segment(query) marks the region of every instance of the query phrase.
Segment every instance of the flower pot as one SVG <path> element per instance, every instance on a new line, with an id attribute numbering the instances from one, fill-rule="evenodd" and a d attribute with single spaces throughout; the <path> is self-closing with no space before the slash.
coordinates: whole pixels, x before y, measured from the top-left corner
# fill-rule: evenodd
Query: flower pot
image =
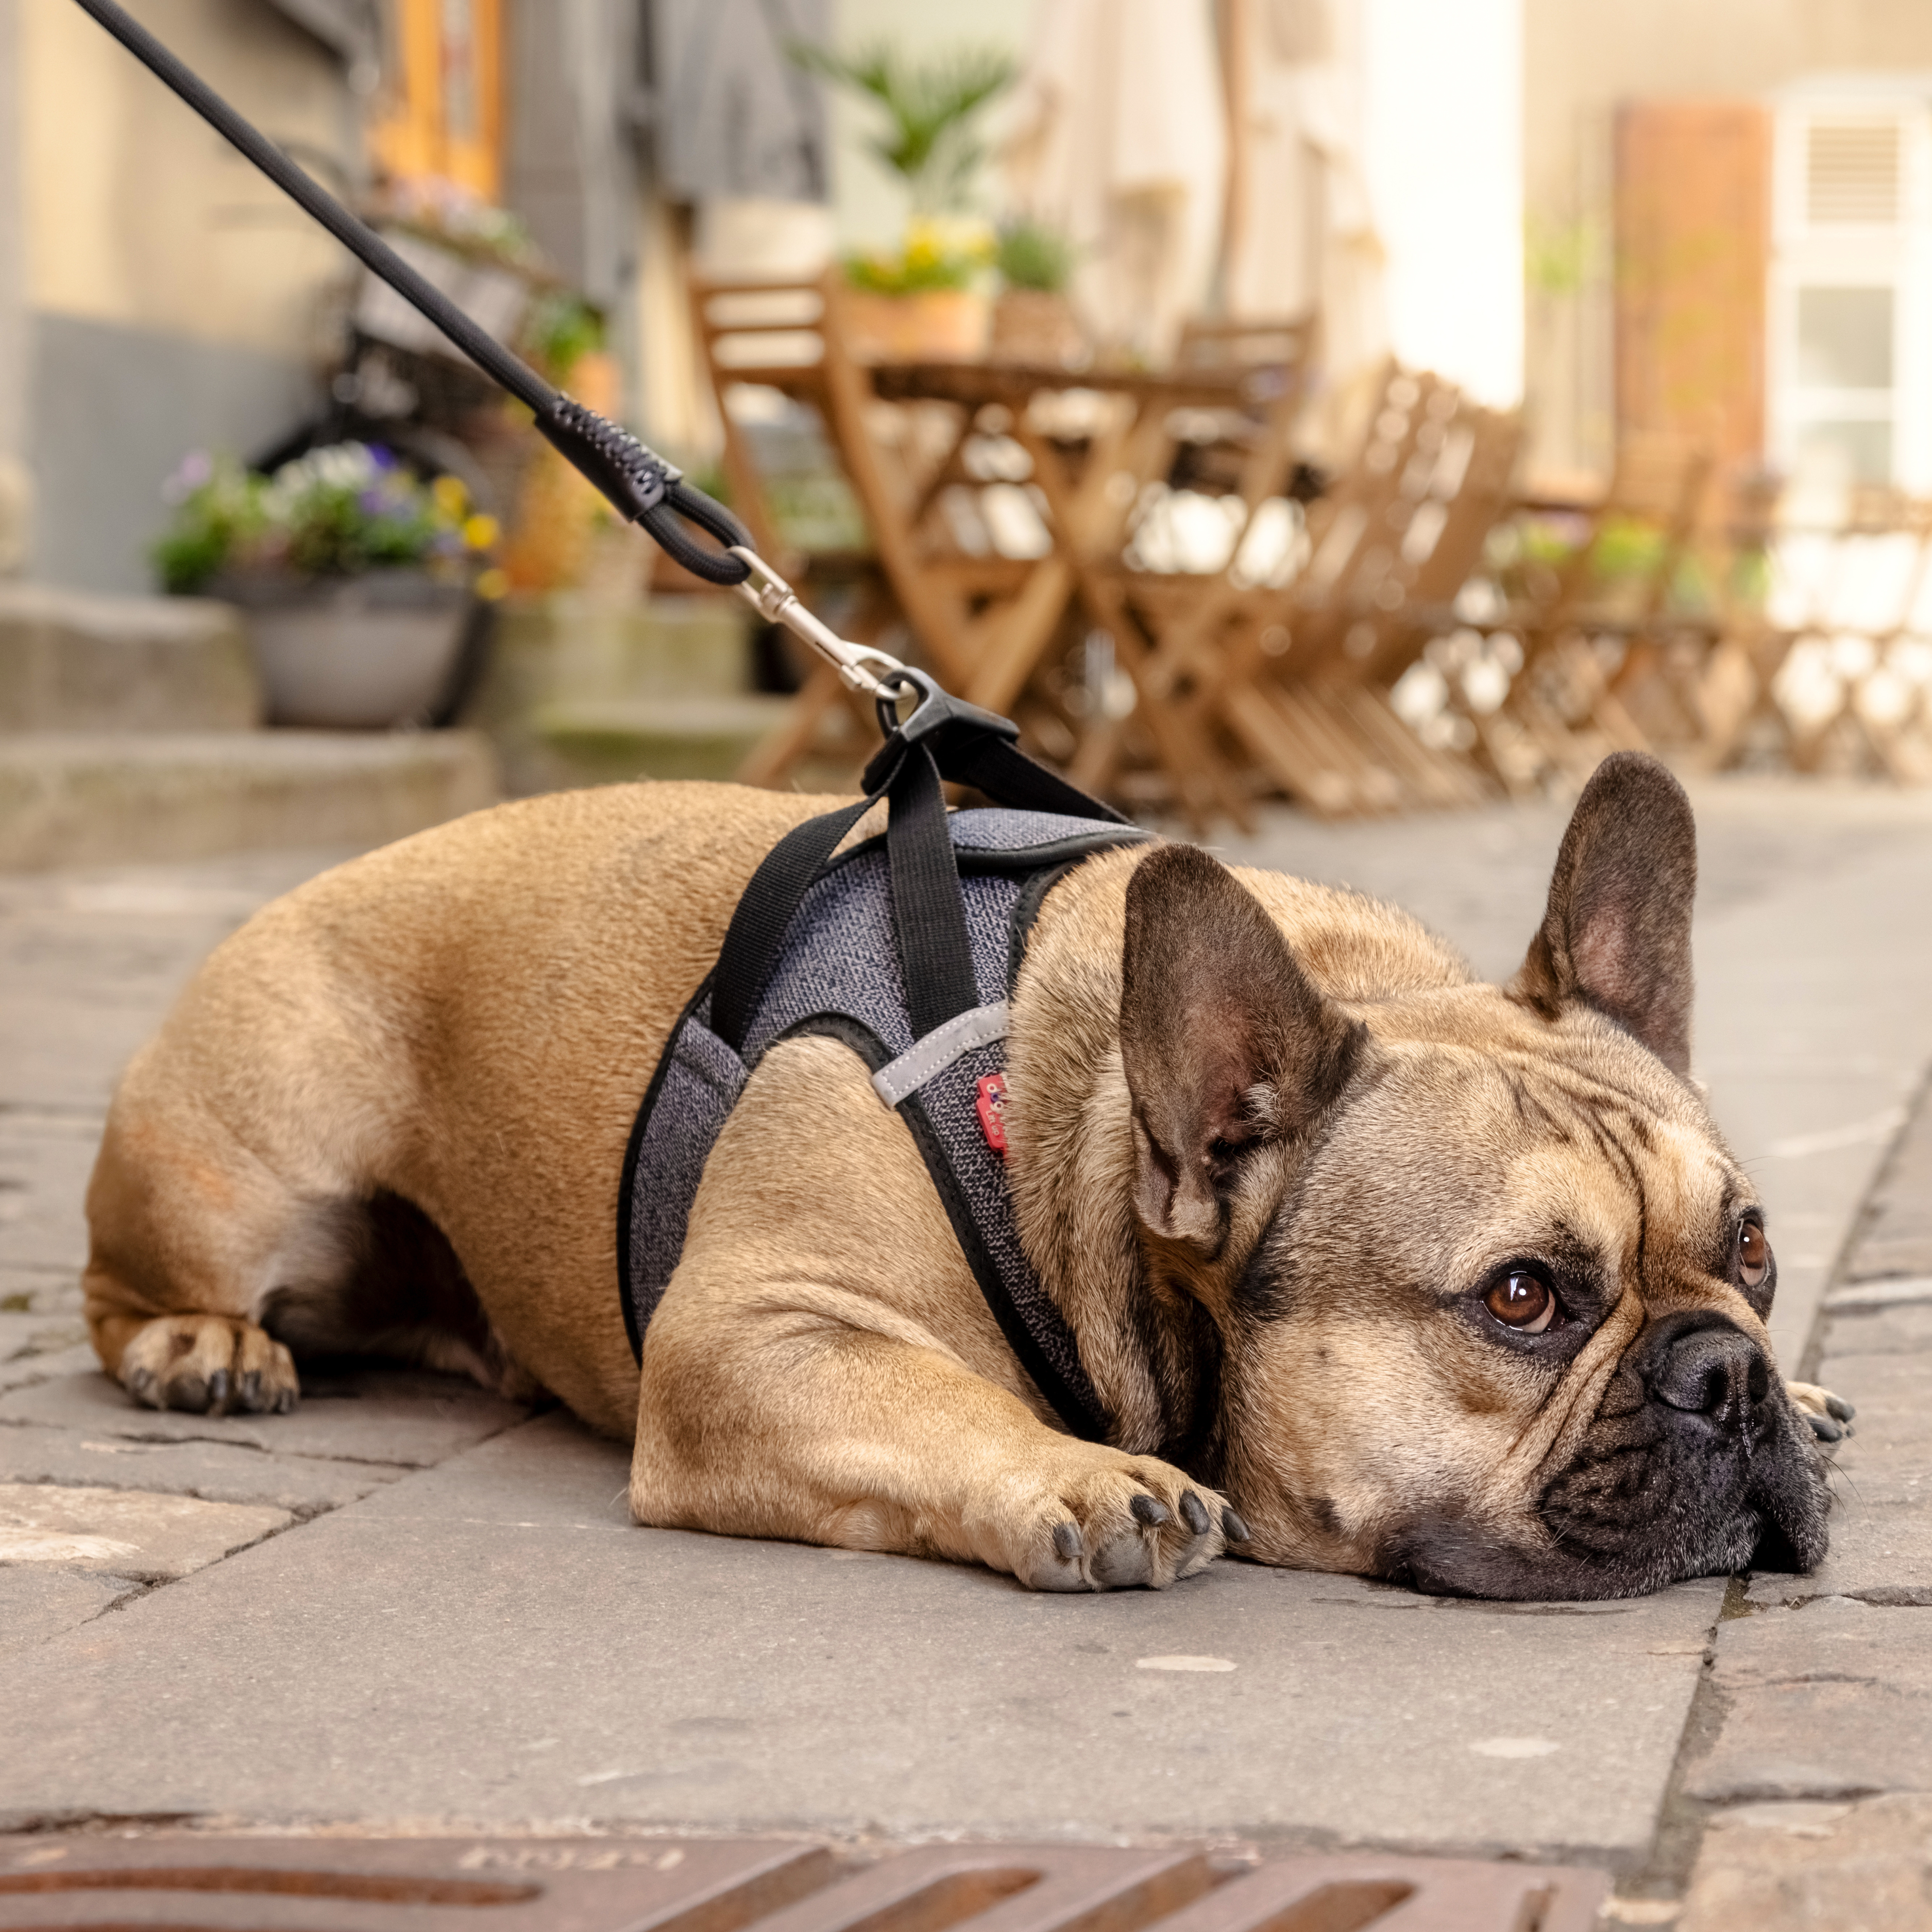
<path id="1" fill-rule="evenodd" d="M 1091 360 L 1092 350 L 1065 296 L 1038 290 L 1013 288 L 1002 292 L 994 307 L 992 316 L 991 352 L 994 359 L 1033 366 L 1070 369 L 1083 367 Z"/>
<path id="2" fill-rule="evenodd" d="M 937 290 L 903 295 L 887 295 L 866 290 L 847 290 L 838 308 L 849 352 L 861 362 L 977 361 L 986 354 L 990 325 L 990 306 L 985 296 L 968 290 Z"/>
<path id="3" fill-rule="evenodd" d="M 430 722 L 452 686 L 472 597 L 465 585 L 439 581 L 418 571 L 394 570 L 330 582 L 228 580 L 213 587 L 216 593 L 240 607 L 263 690 L 268 722 L 280 725 L 378 730 Z"/>

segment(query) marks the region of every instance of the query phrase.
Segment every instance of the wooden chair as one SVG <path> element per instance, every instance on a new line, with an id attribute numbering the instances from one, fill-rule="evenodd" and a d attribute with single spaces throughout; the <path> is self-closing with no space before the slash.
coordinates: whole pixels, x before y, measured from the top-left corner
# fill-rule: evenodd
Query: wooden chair
<path id="1" fill-rule="evenodd" d="M 791 541 L 773 503 L 772 481 L 761 462 L 750 417 L 761 395 L 800 407 L 824 439 L 830 466 L 823 480 L 833 490 L 852 486 L 837 456 L 833 428 L 835 385 L 826 349 L 824 291 L 817 279 L 692 282 L 691 296 L 696 338 L 723 426 L 722 460 L 734 507 L 760 554 L 784 574 L 808 603 L 855 642 L 878 643 L 904 620 L 869 538 L 845 550 L 809 554 Z M 786 783 L 803 760 L 820 757 L 843 767 L 861 764 L 877 731 L 869 716 L 827 666 L 812 664 L 786 721 L 750 754 L 737 774 L 742 782 L 770 786 Z"/>
<path id="2" fill-rule="evenodd" d="M 1524 663 L 1510 685 L 1502 719 L 1484 720 L 1481 727 L 1498 775 L 1514 791 L 1530 790 L 1549 772 L 1580 784 L 1610 750 L 1649 748 L 1649 738 L 1632 716 L 1624 697 L 1638 676 L 1654 671 L 1662 642 L 1676 623 L 1669 606 L 1695 532 L 1712 464 L 1708 452 L 1672 438 L 1640 436 L 1620 445 L 1609 485 L 1599 502 L 1574 513 L 1580 526 L 1576 542 L 1558 564 L 1528 563 L 1510 609 L 1489 626 L 1520 639 Z M 1517 729 L 1511 757 L 1502 756 L 1497 740 L 1505 721 Z M 1692 624 L 1692 631 L 1709 639 L 1714 630 Z"/>
<path id="3" fill-rule="evenodd" d="M 1359 457 L 1309 517 L 1307 562 L 1284 594 L 1252 599 L 1228 646 L 1214 698 L 1220 716 L 1260 769 L 1285 793 L 1326 816 L 1472 804 L 1490 796 L 1488 784 L 1452 743 L 1425 744 L 1392 709 L 1389 690 L 1432 636 L 1456 624 L 1456 598 L 1482 557 L 1489 533 L 1506 507 L 1522 434 L 1520 418 L 1476 408 L 1442 380 L 1389 368 Z"/>
<path id="4" fill-rule="evenodd" d="M 1241 573 L 1244 549 L 1264 505 L 1283 500 L 1293 465 L 1292 434 L 1304 398 L 1316 326 L 1310 317 L 1241 322 L 1191 322 L 1184 328 L 1172 374 L 1178 384 L 1210 371 L 1238 381 L 1219 406 L 1144 410 L 1126 446 L 1089 459 L 1088 478 L 1108 484 L 1103 501 L 1077 502 L 1052 476 L 1057 466 L 1036 438 L 1032 446 L 1058 530 L 1066 532 L 1082 604 L 1094 629 L 1082 645 L 1090 662 L 1096 642 L 1132 681 L 1136 700 L 1131 708 L 1105 702 L 1105 680 L 1078 679 L 1085 705 L 1072 719 L 1071 776 L 1088 790 L 1175 804 L 1198 830 L 1217 815 L 1251 825 L 1250 788 L 1220 742 L 1210 710 L 1198 698 L 1218 664 L 1220 637 L 1254 593 Z M 1178 499 L 1216 498 L 1226 509 L 1226 559 L 1212 571 L 1160 568 L 1138 551 L 1151 520 Z"/>

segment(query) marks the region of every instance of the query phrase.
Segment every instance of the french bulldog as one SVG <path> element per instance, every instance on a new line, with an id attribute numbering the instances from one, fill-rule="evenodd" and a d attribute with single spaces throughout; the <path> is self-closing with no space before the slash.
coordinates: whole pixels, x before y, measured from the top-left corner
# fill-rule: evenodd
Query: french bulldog
<path id="1" fill-rule="evenodd" d="M 1221 1556 L 1381 1576 L 1432 1592 L 1536 1599 L 1622 1597 L 1752 1564 L 1804 1570 L 1825 1552 L 1833 1398 L 1779 1378 L 1765 1324 L 1778 1279 L 1760 1203 L 1690 1077 L 1695 829 L 1684 791 L 1656 760 L 1624 753 L 1601 766 L 1576 804 L 1523 965 L 1508 986 L 1486 985 L 1412 917 L 1374 900 L 1154 841 L 1089 856 L 1055 884 L 1040 910 L 1012 992 L 1006 1074 L 1006 1168 L 1023 1245 L 1114 1422 L 1109 1441 L 1082 1441 L 1060 1426 L 988 1312 L 910 1134 L 848 1045 L 818 1036 L 783 1041 L 760 1059 L 706 1162 L 678 1266 L 634 1360 L 615 1288 L 618 1178 L 641 1091 L 760 859 L 824 801 L 694 783 L 620 786 L 506 804 L 328 872 L 261 911 L 211 956 L 119 1085 L 89 1190 L 86 1311 L 101 1362 L 140 1402 L 197 1411 L 286 1409 L 304 1353 L 358 1351 L 466 1374 L 513 1394 L 551 1391 L 593 1428 L 633 1443 L 630 1502 L 638 1522 L 979 1562 L 1042 1590 L 1169 1584 Z"/>

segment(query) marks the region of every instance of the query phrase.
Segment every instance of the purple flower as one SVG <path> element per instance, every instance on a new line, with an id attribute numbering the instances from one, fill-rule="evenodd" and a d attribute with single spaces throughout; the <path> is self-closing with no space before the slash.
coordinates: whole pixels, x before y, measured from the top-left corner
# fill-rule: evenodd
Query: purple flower
<path id="1" fill-rule="evenodd" d="M 398 460 L 393 452 L 386 446 L 370 444 L 367 449 L 373 466 L 379 471 L 390 471 L 398 467 Z"/>
<path id="2" fill-rule="evenodd" d="M 176 504 L 210 481 L 214 475 L 214 462 L 206 452 L 197 449 L 188 453 L 164 484 L 162 493 L 164 501 Z"/>

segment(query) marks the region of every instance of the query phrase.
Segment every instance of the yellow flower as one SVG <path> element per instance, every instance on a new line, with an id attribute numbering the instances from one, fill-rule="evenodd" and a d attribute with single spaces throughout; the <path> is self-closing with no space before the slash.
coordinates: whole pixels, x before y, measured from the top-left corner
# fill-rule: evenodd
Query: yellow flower
<path id="1" fill-rule="evenodd" d="M 502 598 L 509 590 L 509 580 L 506 572 L 501 568 L 494 567 L 479 574 L 473 586 L 475 594 L 484 601 L 494 602 Z"/>
<path id="2" fill-rule="evenodd" d="M 464 542 L 470 549 L 478 551 L 488 550 L 494 545 L 500 532 L 498 520 L 492 516 L 479 513 L 469 517 L 461 525 L 461 534 Z"/>
<path id="3" fill-rule="evenodd" d="M 433 499 L 439 512 L 452 524 L 462 518 L 469 504 L 468 492 L 460 478 L 446 474 L 437 476 L 432 486 Z"/>

